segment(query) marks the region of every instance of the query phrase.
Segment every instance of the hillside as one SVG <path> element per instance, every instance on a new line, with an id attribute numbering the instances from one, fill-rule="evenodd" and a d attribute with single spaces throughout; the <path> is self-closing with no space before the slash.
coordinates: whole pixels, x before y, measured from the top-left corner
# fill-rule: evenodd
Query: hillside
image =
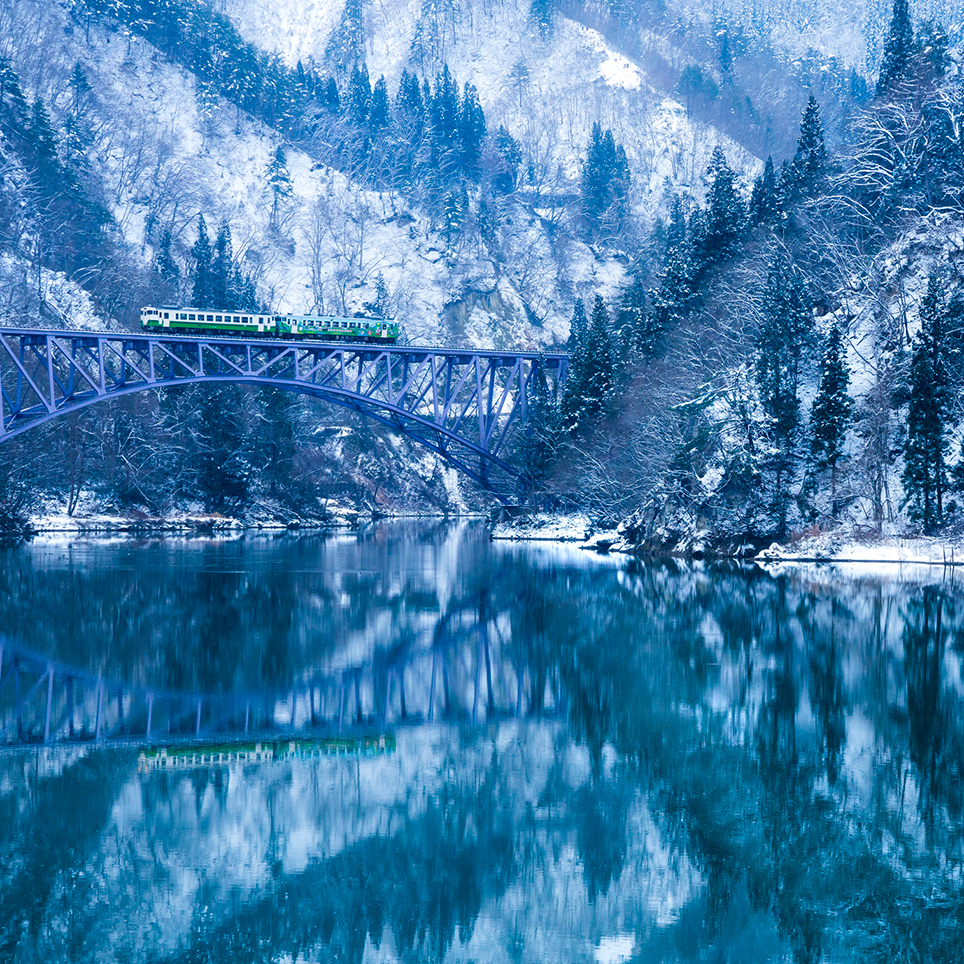
<path id="1" fill-rule="evenodd" d="M 854 524 L 911 523 L 899 482 L 906 375 L 927 277 L 937 270 L 948 305 L 955 297 L 958 219 L 953 180 L 909 129 L 958 110 L 957 7 L 947 8 L 943 33 L 922 23 L 930 8 L 915 8 L 917 73 L 900 77 L 900 94 L 874 92 L 873 72 L 889 39 L 878 6 L 717 5 L 568 2 L 513 5 L 482 0 L 327 4 L 181 0 L 76 0 L 62 6 L 15 0 L 0 12 L 4 167 L 0 277 L 5 323 L 134 328 L 142 303 L 211 300 L 201 282 L 201 251 L 211 244 L 230 282 L 220 296 L 282 310 L 394 315 L 409 342 L 504 348 L 574 347 L 577 377 L 547 415 L 534 470 L 544 497 L 619 520 L 642 541 L 698 547 L 718 539 L 755 542 L 838 515 L 842 498 Z M 226 390 L 196 426 L 197 402 L 177 403 L 173 416 L 145 398 L 113 408 L 110 453 L 77 440 L 99 434 L 93 421 L 47 429 L 55 472 L 22 447 L 9 456 L 10 518 L 40 497 L 33 478 L 48 480 L 45 498 L 143 507 L 154 515 L 182 508 L 243 512 L 253 504 L 325 506 L 330 499 L 453 508 L 473 498 L 445 468 L 350 416 L 274 397 Z M 836 328 L 842 332 L 852 406 L 863 411 L 877 391 L 876 417 L 891 424 L 870 497 L 836 476 L 829 514 L 807 455 L 822 341 Z M 791 295 L 813 312 L 795 360 L 764 358 L 769 290 L 783 273 L 800 283 Z M 776 438 L 767 384 L 793 370 L 793 425 Z M 867 467 L 860 419 L 848 423 L 847 461 Z M 801 117 L 811 116 L 819 144 L 801 161 Z M 283 424 L 285 454 L 263 455 L 274 424 Z M 163 479 L 186 450 L 189 469 L 173 491 Z M 920 170 L 910 179 L 887 165 L 912 155 Z M 882 124 L 889 140 L 883 165 L 871 142 Z M 212 480 L 203 469 L 212 439 L 220 468 Z M 338 468 L 317 482 L 318 459 Z M 593 353 L 609 360 L 591 375 Z"/>

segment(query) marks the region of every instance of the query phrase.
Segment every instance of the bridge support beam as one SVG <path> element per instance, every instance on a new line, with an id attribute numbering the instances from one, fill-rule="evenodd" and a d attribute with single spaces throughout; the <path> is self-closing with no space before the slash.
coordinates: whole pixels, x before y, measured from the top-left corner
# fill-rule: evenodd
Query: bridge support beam
<path id="1" fill-rule="evenodd" d="M 254 340 L 0 328 L 0 443 L 55 417 L 109 398 L 140 391 L 187 384 L 229 382 L 274 386 L 323 399 L 369 416 L 429 448 L 494 494 L 511 498 L 528 488 L 529 478 L 512 447 L 513 434 L 525 421 L 536 378 L 545 377 L 557 393 L 568 374 L 568 355 L 464 350 L 273 340 Z"/>

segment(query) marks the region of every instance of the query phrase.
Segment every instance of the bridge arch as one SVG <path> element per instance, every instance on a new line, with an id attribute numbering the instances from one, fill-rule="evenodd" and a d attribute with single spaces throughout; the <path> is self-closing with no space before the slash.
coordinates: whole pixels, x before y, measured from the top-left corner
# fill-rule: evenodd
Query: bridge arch
<path id="1" fill-rule="evenodd" d="M 558 389 L 568 374 L 567 355 L 323 343 L 308 341 L 251 340 L 0 328 L 0 442 L 57 417 L 110 398 L 153 389 L 209 382 L 268 385 L 322 399 L 365 415 L 424 445 L 498 497 L 510 497 L 529 487 L 526 468 L 505 457 L 513 431 L 525 420 L 536 377 L 541 370 Z"/>

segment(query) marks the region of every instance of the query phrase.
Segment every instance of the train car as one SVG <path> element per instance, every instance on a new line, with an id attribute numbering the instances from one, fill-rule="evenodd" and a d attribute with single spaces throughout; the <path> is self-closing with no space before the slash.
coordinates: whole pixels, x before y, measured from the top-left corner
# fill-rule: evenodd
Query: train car
<path id="1" fill-rule="evenodd" d="M 370 756 L 393 753 L 397 747 L 394 733 L 365 736 L 254 742 L 241 742 L 217 744 L 188 743 L 180 745 L 154 747 L 140 751 L 137 768 L 143 772 L 159 769 L 177 770 L 250 763 L 267 763 L 292 759 L 311 759 L 327 756 Z"/>
<path id="2" fill-rule="evenodd" d="M 394 343 L 399 336 L 399 325 L 391 319 L 372 317 L 343 318 L 328 316 L 269 314 L 175 306 L 146 306 L 141 309 L 142 330 L 149 331 L 239 335 L 247 337 L 260 335 L 273 337 Z"/>

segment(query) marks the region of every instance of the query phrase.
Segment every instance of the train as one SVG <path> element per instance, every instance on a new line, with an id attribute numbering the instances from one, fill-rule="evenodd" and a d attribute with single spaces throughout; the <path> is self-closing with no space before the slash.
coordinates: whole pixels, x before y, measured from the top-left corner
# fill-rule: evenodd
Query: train
<path id="1" fill-rule="evenodd" d="M 320 339 L 328 341 L 342 341 L 395 344 L 399 336 L 399 326 L 393 319 L 366 316 L 349 318 L 329 316 L 256 313 L 252 312 L 176 306 L 146 306 L 141 309 L 141 327 L 146 331 L 253 336 Z"/>
<path id="2" fill-rule="evenodd" d="M 143 772 L 157 769 L 178 770 L 243 763 L 263 763 L 293 759 L 311 759 L 326 756 L 352 755 L 357 756 L 371 756 L 396 751 L 395 733 L 388 733 L 354 738 L 350 737 L 318 739 L 304 739 L 222 744 L 188 744 L 152 748 L 141 751 L 138 758 L 138 769 Z"/>

